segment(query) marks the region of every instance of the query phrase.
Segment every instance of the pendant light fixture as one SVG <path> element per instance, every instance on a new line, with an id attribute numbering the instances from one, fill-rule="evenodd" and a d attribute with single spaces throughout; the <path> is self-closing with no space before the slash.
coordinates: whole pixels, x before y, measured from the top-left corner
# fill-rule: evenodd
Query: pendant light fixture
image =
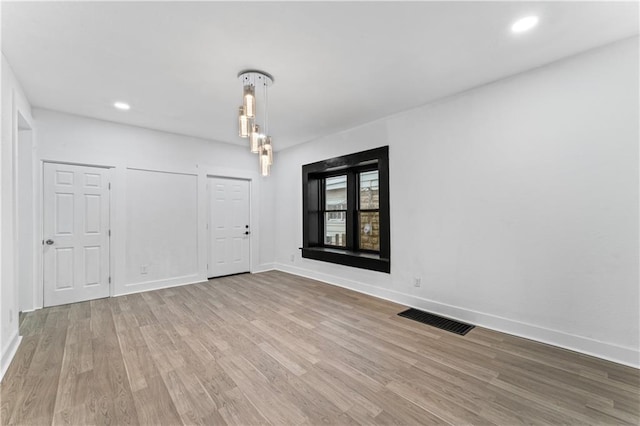
<path id="1" fill-rule="evenodd" d="M 263 146 L 267 151 L 268 157 L 268 164 L 272 166 L 273 160 L 273 152 L 271 142 L 271 138 L 270 136 L 266 136 L 264 141 Z"/>
<path id="2" fill-rule="evenodd" d="M 263 176 L 269 176 L 270 172 L 270 168 L 271 166 L 269 163 L 269 152 L 266 147 L 262 146 L 260 154 L 259 159 L 261 174 Z"/>
<path id="3" fill-rule="evenodd" d="M 248 137 L 249 133 L 249 120 L 245 113 L 245 109 L 243 105 L 239 109 L 239 136 L 243 138 L 244 138 Z"/>
<path id="4" fill-rule="evenodd" d="M 255 87 L 252 85 L 245 85 L 243 89 L 243 105 L 245 113 L 248 118 L 255 118 L 255 109 L 256 105 L 255 94 Z"/>
<path id="5" fill-rule="evenodd" d="M 260 131 L 260 127 L 258 124 L 254 124 L 252 127 L 250 135 L 250 149 L 252 153 L 259 153 L 260 151 L 260 141 L 261 137 Z"/>
<path id="6" fill-rule="evenodd" d="M 272 76 L 262 71 L 248 70 L 239 73 L 238 76 L 243 85 L 243 103 L 239 110 L 238 122 L 239 130 L 239 136 L 243 138 L 248 138 L 251 152 L 257 153 L 259 157 L 260 171 L 263 177 L 270 175 L 270 167 L 273 162 L 273 152 L 271 142 L 271 138 L 268 134 L 268 87 L 272 85 L 274 80 Z M 262 116 L 262 126 L 257 123 L 258 116 L 257 115 L 257 97 L 259 96 L 262 91 L 260 109 Z"/>

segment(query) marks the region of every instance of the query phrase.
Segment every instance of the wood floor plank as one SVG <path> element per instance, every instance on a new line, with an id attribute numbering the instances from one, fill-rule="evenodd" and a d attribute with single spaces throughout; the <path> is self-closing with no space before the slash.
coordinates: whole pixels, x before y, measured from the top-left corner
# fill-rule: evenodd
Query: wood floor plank
<path id="1" fill-rule="evenodd" d="M 106 422 L 120 424 L 137 424 L 137 414 L 123 358 L 110 307 L 114 303 L 106 302 L 102 304 L 95 304 L 96 314 L 100 319 L 100 332 L 95 333 L 99 336 L 93 339 L 93 375 L 94 385 L 97 389 L 98 400 L 97 423 Z"/>
<path id="2" fill-rule="evenodd" d="M 38 346 L 29 367 L 25 381 L 15 402 L 16 406 L 13 410 L 9 423 L 16 424 L 23 424 L 31 422 L 45 422 L 53 417 L 54 408 L 56 400 L 58 384 L 61 370 L 67 332 L 66 327 L 56 329 L 55 325 L 49 324 L 49 331 L 44 333 L 39 341 Z M 54 318 L 50 314 L 47 318 Z"/>
<path id="3" fill-rule="evenodd" d="M 380 392 L 379 399 L 379 403 L 383 411 L 376 416 L 376 423 L 383 424 L 390 424 L 413 425 L 423 424 L 434 425 L 444 425 L 448 423 L 428 411 L 389 390 L 386 388 Z"/>
<path id="4" fill-rule="evenodd" d="M 25 314 L 21 314 L 20 331 L 21 336 L 28 336 L 34 334 L 38 334 L 42 333 L 46 319 L 49 313 L 49 309 L 41 309 L 36 311 Z"/>
<path id="5" fill-rule="evenodd" d="M 228 425 L 240 426 L 253 425 L 264 425 L 269 423 L 248 400 L 242 392 L 237 387 L 225 392 L 225 399 L 227 403 L 218 410 L 220 414 Z"/>
<path id="6" fill-rule="evenodd" d="M 434 390 L 430 391 L 418 386 L 397 382 L 388 383 L 387 388 L 401 397 L 421 407 L 425 410 L 444 421 L 453 425 L 464 424 L 485 424 L 489 423 L 488 421 L 477 414 L 467 409 L 461 404 L 452 401 L 448 398 L 443 396 L 438 392 Z"/>
<path id="7" fill-rule="evenodd" d="M 59 378 L 58 384 L 56 402 L 54 409 L 54 423 L 59 424 L 78 424 L 82 419 L 73 411 L 77 405 L 74 396 L 77 395 L 79 382 L 78 376 L 83 373 L 78 369 L 81 364 L 80 357 L 79 343 L 77 341 L 73 342 L 67 339 L 62 362 L 62 371 L 67 372 Z"/>
<path id="8" fill-rule="evenodd" d="M 194 377 L 193 372 L 186 368 L 170 371 L 162 376 L 169 393 L 184 424 L 195 424 L 199 425 L 214 424 L 225 424 L 224 420 L 218 412 L 216 405 L 196 377 Z"/>
<path id="9" fill-rule="evenodd" d="M 31 334 L 23 337 L 20 347 L 14 358 L 10 369 L 8 369 L 4 377 L 1 385 L 0 402 L 0 423 L 7 424 L 11 418 L 14 410 L 21 406 L 17 403 L 25 388 L 29 372 L 31 363 L 42 336 L 41 334 Z"/>
<path id="10" fill-rule="evenodd" d="M 367 411 L 373 417 L 377 416 L 382 410 L 375 400 L 372 396 L 375 392 L 363 387 L 361 382 L 355 380 L 349 376 L 345 375 L 331 364 L 321 360 L 316 366 L 323 376 L 338 386 L 352 403 L 352 405 L 358 405 Z"/>
<path id="11" fill-rule="evenodd" d="M 138 416 L 139 424 L 146 425 L 175 425 L 183 423 L 163 380 L 159 375 L 157 375 L 146 379 L 147 387 L 133 392 L 133 398 Z"/>
<path id="12" fill-rule="evenodd" d="M 118 327 L 118 337 L 123 361 L 130 386 L 132 391 L 136 391 L 144 388 L 148 386 L 146 379 L 157 374 L 151 361 L 152 355 L 145 341 L 143 336 L 138 328 L 123 328 Z"/>
<path id="13" fill-rule="evenodd" d="M 502 425 L 531 424 L 640 424 L 640 370 L 478 327 L 463 337 L 396 316 L 406 307 L 324 283 L 276 271 L 219 278 L 198 284 L 44 309 L 20 315 L 20 332 L 24 337 L 0 387 L 0 424 L 132 424 L 155 425 L 199 424 L 260 425 L 324 424 L 341 425 L 495 424 Z"/>
<path id="14" fill-rule="evenodd" d="M 315 389 L 319 393 L 327 400 L 344 412 L 350 409 L 353 405 L 353 403 L 349 397 L 349 390 L 341 383 L 333 382 L 330 380 L 324 378 L 323 375 L 315 371 L 307 373 L 300 377 L 300 380 L 305 383 L 307 387 Z"/>
<path id="15" fill-rule="evenodd" d="M 223 358 L 217 361 L 225 371 L 234 381 L 245 396 L 260 413 L 264 417 L 274 424 L 300 424 L 304 423 L 306 419 L 303 413 L 290 402 L 284 399 L 282 392 L 274 388 L 270 388 L 265 377 L 261 374 L 247 361 L 241 356 L 237 356 L 233 358 Z"/>
<path id="16" fill-rule="evenodd" d="M 289 358 L 267 342 L 263 342 L 259 344 L 258 343 L 258 347 L 292 373 L 297 376 L 303 375 L 306 371 L 303 367 L 293 361 Z"/>

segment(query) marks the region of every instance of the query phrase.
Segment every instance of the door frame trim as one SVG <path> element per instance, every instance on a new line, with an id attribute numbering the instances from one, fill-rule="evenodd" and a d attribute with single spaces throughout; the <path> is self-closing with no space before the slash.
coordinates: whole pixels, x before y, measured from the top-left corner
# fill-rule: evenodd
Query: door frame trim
<path id="1" fill-rule="evenodd" d="M 30 256 L 31 281 L 26 283 L 30 288 L 32 306 L 38 293 L 37 268 L 36 254 L 32 252 L 35 246 L 37 234 L 37 221 L 35 211 L 35 193 L 33 185 L 35 173 L 36 155 L 35 149 L 36 145 L 35 130 L 32 120 L 22 109 L 15 104 L 14 94 L 12 90 L 11 95 L 12 110 L 11 171 L 11 222 L 13 259 L 12 260 L 13 278 L 16 283 L 20 277 L 20 265 L 23 258 L 21 252 L 27 248 L 31 251 Z M 30 143 L 30 163 L 31 173 L 30 177 L 32 184 L 28 186 L 31 204 L 31 208 L 29 212 L 30 217 L 25 221 L 30 225 L 31 239 L 21 241 L 20 224 L 24 219 L 19 218 L 20 208 L 20 194 L 25 185 L 20 178 L 22 157 L 20 153 L 21 147 L 24 143 L 21 139 L 21 132 L 29 132 L 28 138 Z M 16 296 L 17 304 L 14 308 L 19 312 L 29 311 L 22 308 L 22 291 L 16 287 Z"/>
<path id="2" fill-rule="evenodd" d="M 112 254 L 112 250 L 115 233 L 114 230 L 114 205 L 113 201 L 115 198 L 114 172 L 115 166 L 76 162 L 41 159 L 39 161 L 38 172 L 40 175 L 36 181 L 39 188 L 37 189 L 39 206 L 36 206 L 38 213 L 37 221 L 39 225 L 38 240 L 40 243 L 40 250 L 36 251 L 37 274 L 38 273 L 37 279 L 40 284 L 40 291 L 33 297 L 40 300 L 34 300 L 35 309 L 40 309 L 45 307 L 44 302 L 45 287 L 44 278 L 44 246 L 41 241 L 44 241 L 44 211 L 45 207 L 44 198 L 44 170 L 45 164 L 58 164 L 99 168 L 108 170 L 111 187 L 109 191 L 109 228 L 111 231 L 109 238 L 109 247 L 108 251 L 109 261 L 109 275 L 112 280 L 108 283 L 109 293 L 109 297 L 114 297 L 114 257 Z"/>

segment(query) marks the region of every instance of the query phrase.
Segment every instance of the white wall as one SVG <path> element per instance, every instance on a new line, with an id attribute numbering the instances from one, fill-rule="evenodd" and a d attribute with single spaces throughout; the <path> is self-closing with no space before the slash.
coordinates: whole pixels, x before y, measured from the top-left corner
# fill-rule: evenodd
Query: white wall
<path id="1" fill-rule="evenodd" d="M 198 280 L 198 207 L 197 174 L 189 174 L 127 169 L 127 207 L 126 234 L 127 238 L 125 257 L 126 261 L 125 286 L 134 287 L 149 281 L 153 282 L 169 278 L 190 282 Z M 147 269 L 141 273 L 141 266 Z"/>
<path id="2" fill-rule="evenodd" d="M 258 176 L 257 157 L 244 147 L 128 126 L 40 109 L 34 109 L 34 117 L 38 126 L 37 155 L 40 162 L 47 161 L 106 166 L 112 168 L 111 212 L 112 294 L 117 295 L 206 280 L 207 246 L 207 204 L 206 175 L 228 176 L 251 179 L 252 235 L 251 268 L 253 272 L 271 268 L 273 261 L 273 238 L 272 221 L 273 201 L 268 180 Z M 34 307 L 42 306 L 42 295 L 34 294 Z"/>
<path id="3" fill-rule="evenodd" d="M 0 205 L 0 344 L 0 379 L 6 370 L 16 350 L 20 340 L 18 334 L 18 283 L 16 279 L 16 258 L 14 254 L 14 248 L 17 242 L 17 238 L 14 227 L 17 222 L 14 212 L 18 193 L 14 190 L 14 174 L 17 170 L 14 160 L 20 142 L 19 127 L 28 126 L 32 128 L 31 108 L 18 81 L 4 55 L 2 55 L 1 70 L 1 91 L 0 95 L 1 107 L 0 173 L 1 188 Z"/>
<path id="4" fill-rule="evenodd" d="M 404 113 L 280 152 L 276 173 L 278 198 L 276 267 L 492 328 L 640 367 L 639 355 L 638 190 L 638 38 L 601 48 Z M 391 275 L 300 258 L 299 249 L 302 239 L 301 165 L 384 145 L 390 145 Z M 422 277 L 422 287 L 413 287 L 413 278 Z"/>

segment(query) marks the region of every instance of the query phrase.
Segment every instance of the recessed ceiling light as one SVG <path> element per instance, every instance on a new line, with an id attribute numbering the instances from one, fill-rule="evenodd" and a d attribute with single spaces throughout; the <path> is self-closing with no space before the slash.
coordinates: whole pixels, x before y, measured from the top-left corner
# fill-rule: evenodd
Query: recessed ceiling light
<path id="1" fill-rule="evenodd" d="M 512 25 L 511 30 L 515 33 L 519 33 L 527 31 L 533 28 L 537 25 L 539 20 L 537 16 L 528 16 L 518 20 Z"/>
<path id="2" fill-rule="evenodd" d="M 115 102 L 114 105 L 115 108 L 122 110 L 128 110 L 130 109 L 130 105 L 124 102 Z"/>

